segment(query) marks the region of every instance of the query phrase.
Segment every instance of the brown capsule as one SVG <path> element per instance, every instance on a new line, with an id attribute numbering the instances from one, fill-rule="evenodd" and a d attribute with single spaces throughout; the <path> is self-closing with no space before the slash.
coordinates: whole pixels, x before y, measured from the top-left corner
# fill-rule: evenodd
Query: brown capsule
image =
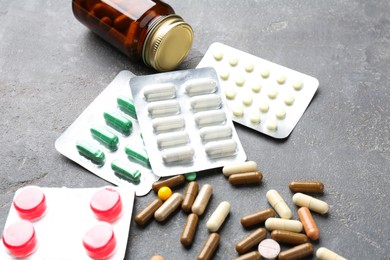
<path id="1" fill-rule="evenodd" d="M 220 238 L 219 234 L 215 233 L 211 233 L 203 246 L 197 258 L 199 260 L 206 260 L 211 259 L 219 243 Z"/>
<path id="2" fill-rule="evenodd" d="M 278 242 L 288 244 L 297 245 L 301 244 L 309 242 L 308 241 L 308 239 L 306 235 L 289 231 L 281 230 L 275 230 L 271 232 L 271 238 Z"/>
<path id="3" fill-rule="evenodd" d="M 155 192 L 159 192 L 158 191 L 161 187 L 166 186 L 170 188 L 172 188 L 181 184 L 185 182 L 185 177 L 182 175 L 178 175 L 176 176 L 155 182 L 152 185 L 152 187 Z"/>
<path id="4" fill-rule="evenodd" d="M 307 235 L 311 240 L 317 240 L 320 236 L 320 232 L 318 227 L 310 211 L 307 207 L 302 207 L 297 211 L 300 221 L 301 221 L 304 228 L 305 232 Z"/>
<path id="5" fill-rule="evenodd" d="M 254 225 L 259 224 L 265 221 L 269 218 L 271 217 L 275 217 L 275 212 L 273 209 L 269 208 L 262 210 L 252 214 L 245 216 L 241 218 L 241 224 L 245 227 L 249 227 Z"/>
<path id="6" fill-rule="evenodd" d="M 188 215 L 187 219 L 182 232 L 180 239 L 181 244 L 182 244 L 185 246 L 189 246 L 192 244 L 195 233 L 196 233 L 198 221 L 198 216 L 195 214 L 193 213 Z"/>
<path id="7" fill-rule="evenodd" d="M 246 253 L 261 242 L 261 241 L 265 239 L 267 235 L 267 231 L 263 228 L 258 228 L 260 229 L 257 229 L 246 237 L 244 238 L 236 244 L 236 250 L 239 254 L 243 254 Z"/>
<path id="8" fill-rule="evenodd" d="M 183 201 L 181 206 L 184 212 L 189 213 L 191 212 L 191 208 L 196 197 L 198 192 L 198 184 L 196 181 L 192 181 L 190 182 L 189 182 L 185 192 Z"/>
<path id="9" fill-rule="evenodd" d="M 249 173 L 245 173 L 233 174 L 229 176 L 229 183 L 233 185 L 238 185 L 253 184 L 257 184 L 261 183 L 262 177 L 263 177 L 261 173 L 262 172 L 247 172 Z"/>
<path id="10" fill-rule="evenodd" d="M 113 20 L 121 14 L 114 8 L 109 5 L 102 3 L 96 3 L 91 10 L 96 17 L 99 18 L 108 17 L 112 20 Z"/>
<path id="11" fill-rule="evenodd" d="M 281 252 L 278 257 L 279 260 L 291 260 L 300 259 L 310 255 L 313 253 L 313 245 L 310 243 L 304 243 L 306 244 L 302 244 L 289 249 Z"/>
<path id="12" fill-rule="evenodd" d="M 183 199 L 183 195 L 179 193 L 175 193 L 171 195 L 167 201 L 165 201 L 163 205 L 158 209 L 156 211 L 154 214 L 154 218 L 158 221 L 161 222 L 165 220 L 180 206 Z"/>
<path id="13" fill-rule="evenodd" d="M 164 202 L 160 199 L 158 198 L 154 200 L 147 206 L 137 214 L 134 218 L 135 222 L 139 225 L 143 225 L 149 221 L 153 216 L 155 212 L 163 203 Z"/>
<path id="14" fill-rule="evenodd" d="M 239 257 L 234 260 L 259 260 L 261 259 L 261 255 L 260 255 L 259 251 L 253 251 L 251 252 L 250 252 L 240 256 L 241 257 Z"/>
<path id="15" fill-rule="evenodd" d="M 293 181 L 288 185 L 290 190 L 293 192 L 313 193 L 319 193 L 323 192 L 324 188 L 324 184 L 322 182 L 314 181 Z"/>

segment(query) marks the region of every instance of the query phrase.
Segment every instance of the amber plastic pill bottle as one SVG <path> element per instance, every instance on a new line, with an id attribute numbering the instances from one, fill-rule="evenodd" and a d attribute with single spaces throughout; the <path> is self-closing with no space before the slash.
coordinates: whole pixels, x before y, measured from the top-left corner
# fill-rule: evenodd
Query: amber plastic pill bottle
<path id="1" fill-rule="evenodd" d="M 105 40 L 114 46 L 126 55 L 132 60 L 142 60 L 147 65 L 159 71 L 167 71 L 172 70 L 178 66 L 186 57 L 191 49 L 193 37 L 193 31 L 190 25 L 185 22 L 180 16 L 176 15 L 172 7 L 165 3 L 157 0 L 72 0 L 72 7 L 75 17 L 82 23 Z"/>

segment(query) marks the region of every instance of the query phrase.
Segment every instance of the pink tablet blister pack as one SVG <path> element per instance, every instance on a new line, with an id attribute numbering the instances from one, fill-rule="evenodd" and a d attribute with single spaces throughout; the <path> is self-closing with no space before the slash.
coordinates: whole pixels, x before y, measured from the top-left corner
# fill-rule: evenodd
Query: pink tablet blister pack
<path id="1" fill-rule="evenodd" d="M 197 67 L 213 67 L 217 72 L 221 86 L 227 101 L 227 105 L 231 113 L 232 120 L 269 136 L 276 138 L 286 138 L 293 130 L 308 106 L 318 88 L 319 84 L 318 79 L 260 58 L 250 54 L 217 42 L 211 45 L 203 58 Z"/>
<path id="2" fill-rule="evenodd" d="M 27 186 L 16 191 L 2 235 L 2 243 L 0 243 L 0 259 L 49 259 L 53 260 L 60 259 L 124 259 L 129 233 L 135 193 L 133 189 L 116 187 L 88 188 L 71 189 L 67 188 L 43 188 L 35 186 Z"/>

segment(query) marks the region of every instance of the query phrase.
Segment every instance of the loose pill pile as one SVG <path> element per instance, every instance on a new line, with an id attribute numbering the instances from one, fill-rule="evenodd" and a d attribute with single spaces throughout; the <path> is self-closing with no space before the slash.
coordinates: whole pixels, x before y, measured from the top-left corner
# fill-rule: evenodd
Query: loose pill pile
<path id="1" fill-rule="evenodd" d="M 116 185 L 123 186 L 129 186 L 135 189 L 137 196 L 142 196 L 147 194 L 150 190 L 153 182 L 159 179 L 152 171 L 150 165 L 149 158 L 145 149 L 138 123 L 129 85 L 129 81 L 134 75 L 128 71 L 121 71 L 109 85 L 84 111 L 76 120 L 57 140 L 55 144 L 57 150 L 64 155 L 100 177 Z"/>
<path id="2" fill-rule="evenodd" d="M 184 182 L 184 176 L 179 175 L 163 180 L 159 181 L 153 184 L 153 188 L 158 194 L 159 198 L 155 199 L 134 217 L 135 222 L 140 226 L 147 224 L 153 217 L 156 221 L 161 222 L 165 221 L 180 207 L 188 216 L 184 225 L 180 239 L 180 243 L 184 246 L 189 248 L 192 244 L 198 227 L 199 217 L 204 214 L 214 191 L 210 184 L 203 184 L 198 193 L 199 183 L 194 180 L 188 182 L 184 195 L 175 192 L 165 203 L 160 197 L 160 192 L 168 186 L 172 187 L 176 187 Z M 231 204 L 227 201 L 221 201 L 207 221 L 206 226 L 210 233 L 197 257 L 198 260 L 207 259 L 211 259 L 220 241 L 220 236 L 217 232 L 224 223 L 231 210 Z"/>
<path id="3" fill-rule="evenodd" d="M 79 189 L 57 188 L 42 188 L 34 186 L 27 186 L 16 191 L 4 229 L 0 246 L 0 259 L 13 259 L 17 258 L 40 259 L 105 259 L 111 257 L 111 259 L 123 259 L 125 255 L 135 194 L 133 189 L 126 187 L 110 187 Z"/>
<path id="4" fill-rule="evenodd" d="M 210 68 L 187 70 L 134 77 L 130 81 L 131 89 L 146 149 L 149 155 L 152 169 L 157 176 L 168 176 L 199 171 L 223 166 L 228 163 L 237 163 L 246 161 L 246 155 L 241 145 L 223 98 L 218 79 L 214 69 Z"/>
<path id="5" fill-rule="evenodd" d="M 236 49 L 220 43 L 213 43 L 209 48 L 205 55 L 197 67 L 212 67 L 216 69 L 219 77 L 221 86 L 227 99 L 227 103 L 232 115 L 232 119 L 236 122 L 275 138 L 286 138 L 292 131 L 306 109 L 315 93 L 319 84 L 317 79 Z"/>

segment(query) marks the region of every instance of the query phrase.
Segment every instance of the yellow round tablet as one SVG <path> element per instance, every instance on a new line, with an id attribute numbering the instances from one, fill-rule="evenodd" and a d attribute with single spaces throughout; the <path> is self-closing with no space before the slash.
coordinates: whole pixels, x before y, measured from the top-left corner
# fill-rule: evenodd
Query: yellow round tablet
<path id="1" fill-rule="evenodd" d="M 229 60 L 229 64 L 233 67 L 237 66 L 238 62 L 238 59 L 236 58 L 232 58 Z"/>
<path id="2" fill-rule="evenodd" d="M 236 85 L 241 87 L 242 86 L 245 84 L 245 78 L 241 76 L 237 76 L 235 80 Z"/>
<path id="3" fill-rule="evenodd" d="M 231 100 L 235 98 L 236 94 L 236 92 L 234 88 L 232 87 L 227 87 L 225 91 L 226 98 Z"/>
<path id="4" fill-rule="evenodd" d="M 230 73 L 228 71 L 224 71 L 220 73 L 220 77 L 221 79 L 226 81 L 227 80 L 229 79 Z"/>
<path id="5" fill-rule="evenodd" d="M 286 81 L 286 76 L 284 75 L 279 75 L 276 79 L 277 83 L 281 85 L 285 83 Z"/>
<path id="6" fill-rule="evenodd" d="M 223 53 L 218 51 L 214 53 L 213 56 L 216 61 L 221 61 L 223 58 Z"/>
<path id="7" fill-rule="evenodd" d="M 261 84 L 259 83 L 255 83 L 251 86 L 253 87 L 251 88 L 253 92 L 257 93 L 260 92 L 261 88 Z"/>
<path id="8" fill-rule="evenodd" d="M 297 91 L 301 90 L 303 87 L 303 82 L 300 80 L 296 81 L 293 85 L 293 88 Z"/>
<path id="9" fill-rule="evenodd" d="M 266 124 L 266 128 L 271 131 L 276 131 L 277 129 L 277 122 L 274 120 L 269 120 Z"/>
<path id="10" fill-rule="evenodd" d="M 165 201 L 170 198 L 172 194 L 172 190 L 169 187 L 165 186 L 161 187 L 158 191 L 158 196 L 161 200 Z"/>
<path id="11" fill-rule="evenodd" d="M 259 105 L 259 110 L 264 113 L 268 112 L 269 108 L 269 104 L 265 101 L 261 101 Z"/>
<path id="12" fill-rule="evenodd" d="M 252 95 L 248 94 L 245 94 L 244 96 L 243 94 L 242 101 L 245 106 L 250 106 L 252 104 L 253 100 Z"/>
<path id="13" fill-rule="evenodd" d="M 293 95 L 290 94 L 285 97 L 284 101 L 286 105 L 290 106 L 294 103 L 295 99 Z"/>
<path id="14" fill-rule="evenodd" d="M 278 90 L 273 88 L 273 89 L 268 90 L 267 94 L 270 99 L 274 99 L 276 98 L 278 94 Z"/>
<path id="15" fill-rule="evenodd" d="M 261 122 L 260 113 L 256 111 L 251 111 L 249 115 L 249 119 L 251 123 L 255 124 L 259 124 Z"/>
<path id="16" fill-rule="evenodd" d="M 253 72 L 254 68 L 254 64 L 249 64 L 245 67 L 245 71 L 249 73 Z"/>
<path id="17" fill-rule="evenodd" d="M 269 69 L 265 68 L 263 68 L 260 73 L 261 77 L 264 78 L 268 78 L 270 76 L 270 72 Z"/>
<path id="18" fill-rule="evenodd" d="M 232 110 L 233 115 L 237 117 L 242 117 L 244 113 L 243 107 L 240 105 L 235 105 Z"/>
<path id="19" fill-rule="evenodd" d="M 281 108 L 277 110 L 275 114 L 278 119 L 280 119 L 280 120 L 285 118 L 286 116 L 286 111 L 282 108 Z"/>

